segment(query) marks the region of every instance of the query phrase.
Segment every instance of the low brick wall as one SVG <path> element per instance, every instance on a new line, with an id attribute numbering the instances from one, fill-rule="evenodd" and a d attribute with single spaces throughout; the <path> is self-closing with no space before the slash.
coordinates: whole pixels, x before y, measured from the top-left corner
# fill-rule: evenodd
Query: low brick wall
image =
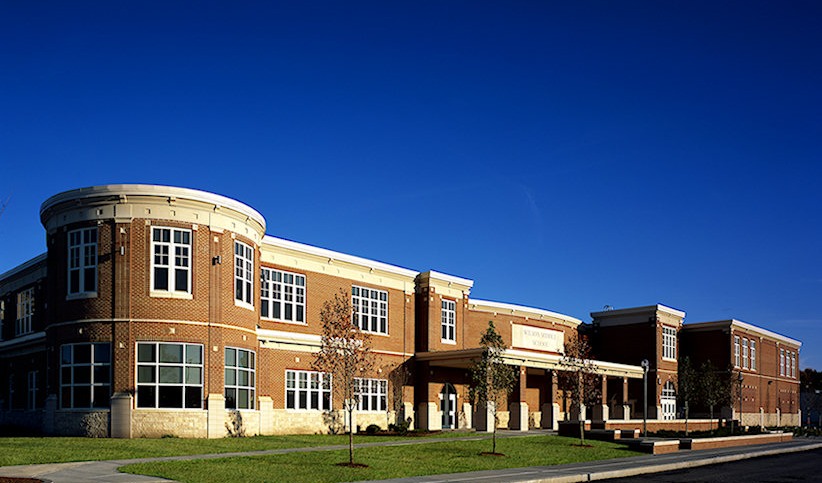
<path id="1" fill-rule="evenodd" d="M 647 420 L 647 432 L 655 432 L 660 430 L 685 431 L 685 420 Z M 644 421 L 640 420 L 610 420 L 604 423 L 604 428 L 613 430 L 620 429 L 632 430 L 637 429 L 642 430 Z M 687 425 L 689 431 L 707 431 L 718 428 L 723 421 L 716 419 L 711 420 L 703 419 L 690 419 Z M 596 426 L 603 426 L 594 424 Z"/>
<path id="2" fill-rule="evenodd" d="M 664 454 L 676 452 L 680 450 L 680 441 L 676 440 L 659 440 L 653 441 L 649 440 L 645 440 L 640 442 L 638 446 L 641 451 L 652 454 Z"/>
<path id="3" fill-rule="evenodd" d="M 680 439 L 680 445 L 682 449 L 700 450 L 763 444 L 784 442 L 791 441 L 793 437 L 793 433 L 775 433 L 769 434 L 710 438 L 698 438 Z"/>

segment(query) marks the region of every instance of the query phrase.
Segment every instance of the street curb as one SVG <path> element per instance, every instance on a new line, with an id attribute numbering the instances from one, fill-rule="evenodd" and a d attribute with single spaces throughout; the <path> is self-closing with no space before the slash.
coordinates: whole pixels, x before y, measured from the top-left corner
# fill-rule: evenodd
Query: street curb
<path id="1" fill-rule="evenodd" d="M 752 458 L 807 451 L 822 448 L 822 442 L 798 447 L 762 450 L 754 452 L 723 456 L 671 463 L 649 465 L 626 469 L 594 472 L 554 477 L 525 480 L 521 480 L 520 483 L 574 483 L 627 477 L 671 471 L 738 461 Z"/>

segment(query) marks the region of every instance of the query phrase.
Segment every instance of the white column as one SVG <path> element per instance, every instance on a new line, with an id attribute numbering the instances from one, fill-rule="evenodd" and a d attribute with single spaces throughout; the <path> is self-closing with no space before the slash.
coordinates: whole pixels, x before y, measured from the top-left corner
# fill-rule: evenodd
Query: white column
<path id="1" fill-rule="evenodd" d="M 209 394 L 207 398 L 207 438 L 221 438 L 226 436 L 227 432 L 225 425 L 226 421 L 225 404 L 225 397 L 221 394 Z"/>
<path id="2" fill-rule="evenodd" d="M 130 393 L 118 392 L 112 395 L 110 403 L 111 407 L 111 438 L 132 438 L 132 401 L 133 397 Z"/>
<path id="3" fill-rule="evenodd" d="M 511 404 L 511 409 L 509 421 L 509 428 L 514 430 L 527 431 L 529 425 L 528 421 L 529 415 L 528 404 L 525 402 L 515 402 Z"/>
<path id="4" fill-rule="evenodd" d="M 270 435 L 274 434 L 274 420 L 273 401 L 271 397 L 267 396 L 261 396 L 258 398 L 259 410 L 260 426 L 259 431 L 261 435 Z"/>
<path id="5" fill-rule="evenodd" d="M 459 422 L 459 429 L 469 429 L 473 427 L 472 424 L 473 409 L 471 403 L 464 402 L 463 405 L 462 413 L 465 419 Z"/>

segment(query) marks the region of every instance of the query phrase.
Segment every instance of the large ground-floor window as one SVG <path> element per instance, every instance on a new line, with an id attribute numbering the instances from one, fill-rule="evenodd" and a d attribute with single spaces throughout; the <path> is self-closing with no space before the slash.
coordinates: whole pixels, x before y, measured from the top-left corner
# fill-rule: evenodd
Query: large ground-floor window
<path id="1" fill-rule="evenodd" d="M 358 397 L 359 395 L 358 406 L 358 410 L 363 411 L 386 411 L 387 387 L 387 380 L 381 379 L 373 379 L 357 378 L 355 381 Z"/>
<path id="2" fill-rule="evenodd" d="M 103 343 L 90 343 L 66 344 L 61 347 L 60 392 L 60 402 L 61 408 L 70 409 L 106 408 L 110 406 L 111 386 L 111 346 L 109 342 Z"/>
<path id="3" fill-rule="evenodd" d="M 150 342 L 139 342 L 137 346 L 137 408 L 202 408 L 203 394 L 203 345 L 197 344 Z"/>
<path id="4" fill-rule="evenodd" d="M 255 354 L 253 351 L 236 348 L 227 347 L 225 350 L 225 407 L 228 409 L 254 409 L 255 405 Z"/>
<path id="5" fill-rule="evenodd" d="M 314 371 L 286 370 L 286 409 L 293 409 L 316 410 L 331 410 L 331 376 L 328 374 Z"/>

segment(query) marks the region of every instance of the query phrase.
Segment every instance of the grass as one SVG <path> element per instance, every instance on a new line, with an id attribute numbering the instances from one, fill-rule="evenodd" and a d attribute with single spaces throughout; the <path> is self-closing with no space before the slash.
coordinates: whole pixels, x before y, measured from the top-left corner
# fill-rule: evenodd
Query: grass
<path id="1" fill-rule="evenodd" d="M 350 468 L 336 465 L 348 459 L 347 451 L 331 451 L 296 453 L 266 456 L 222 458 L 207 460 L 142 463 L 125 466 L 121 471 L 173 479 L 180 482 L 221 483 L 228 481 L 259 482 L 286 481 L 293 482 L 333 482 L 380 479 L 530 466 L 544 466 L 632 456 L 637 454 L 623 446 L 611 442 L 591 441 L 592 447 L 582 448 L 575 446 L 577 439 L 554 436 L 507 437 L 498 441 L 498 451 L 505 453 L 505 457 L 480 456 L 479 452 L 490 450 L 490 441 L 441 441 L 436 443 L 404 446 L 360 448 L 355 451 L 355 461 L 368 465 L 368 468 Z"/>
<path id="2" fill-rule="evenodd" d="M 261 436 L 243 438 L 197 439 L 168 438 L 156 439 L 124 439 L 69 437 L 10 437 L 0 438 L 0 466 L 85 461 L 123 459 L 220 453 L 334 445 L 348 445 L 348 435 L 317 435 Z M 398 440 L 411 440 L 470 436 L 472 433 L 443 432 L 430 435 L 411 438 L 404 438 L 400 436 L 377 436 L 355 435 L 355 443 L 378 442 Z"/>

